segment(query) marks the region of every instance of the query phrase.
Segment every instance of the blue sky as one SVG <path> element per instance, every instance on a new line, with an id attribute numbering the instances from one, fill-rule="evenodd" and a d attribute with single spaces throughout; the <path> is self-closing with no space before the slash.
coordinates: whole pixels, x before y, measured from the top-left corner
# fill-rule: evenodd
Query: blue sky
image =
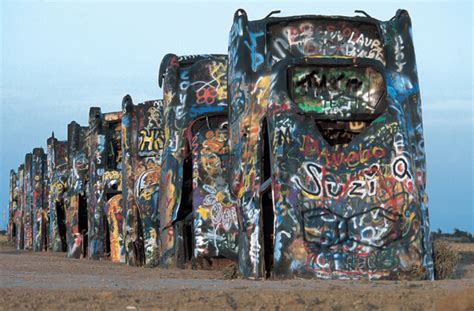
<path id="1" fill-rule="evenodd" d="M 100 106 L 105 111 L 118 111 L 124 94 L 130 93 L 136 102 L 161 97 L 161 91 L 157 84 L 157 71 L 162 57 L 169 52 L 178 54 L 225 53 L 234 10 L 244 8 L 251 19 L 260 19 L 272 10 L 281 9 L 281 15 L 321 14 L 354 16 L 354 9 L 362 9 L 374 17 L 384 20 L 391 18 L 398 8 L 406 8 L 411 15 L 423 106 L 428 172 L 428 190 L 432 229 L 447 231 L 457 228 L 474 232 L 473 191 L 473 9 L 471 1 L 400 1 L 386 2 L 376 1 L 231 1 L 193 2 L 179 1 L 170 2 L 82 1 L 2 1 L 0 8 L 1 35 L 0 66 L 0 229 L 5 228 L 8 203 L 8 178 L 10 169 L 18 167 L 26 153 L 39 146 L 46 147 L 46 140 L 53 130 L 58 138 L 65 139 L 67 124 L 73 120 L 86 125 L 89 106 Z"/>

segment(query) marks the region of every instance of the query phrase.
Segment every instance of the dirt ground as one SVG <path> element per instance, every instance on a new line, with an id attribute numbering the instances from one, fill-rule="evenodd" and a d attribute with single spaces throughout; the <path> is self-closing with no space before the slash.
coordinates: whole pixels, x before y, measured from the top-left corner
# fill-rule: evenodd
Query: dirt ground
<path id="1" fill-rule="evenodd" d="M 26 251 L 17 251 L 6 243 L 6 237 L 2 236 L 0 240 L 0 310 L 24 310 L 28 309 L 51 310 L 173 310 L 191 309 L 200 310 L 254 309 L 285 310 L 436 310 L 474 310 L 474 244 L 454 245 L 462 257 L 455 279 L 439 281 L 379 281 L 375 282 L 363 281 L 345 281 L 297 280 L 275 281 L 225 280 L 222 272 L 212 271 L 174 270 L 139 268 L 103 261 L 66 259 L 63 253 L 37 253 Z"/>

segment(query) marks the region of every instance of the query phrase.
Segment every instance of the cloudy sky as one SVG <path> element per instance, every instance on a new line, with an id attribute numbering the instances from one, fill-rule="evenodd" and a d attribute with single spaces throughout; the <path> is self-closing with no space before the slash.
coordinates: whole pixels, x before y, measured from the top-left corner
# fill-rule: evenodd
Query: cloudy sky
<path id="1" fill-rule="evenodd" d="M 384 20 L 390 19 L 399 7 L 407 9 L 412 17 L 414 38 L 422 96 L 428 171 L 428 190 L 432 228 L 447 231 L 457 228 L 474 232 L 473 205 L 473 31 L 473 9 L 471 1 L 396 1 L 380 3 L 381 1 L 219 1 L 204 2 L 194 1 L 152 2 L 118 1 L 8 1 L 2 0 L 0 10 L 1 33 L 0 66 L 0 229 L 5 228 L 8 204 L 8 179 L 10 168 L 16 168 L 24 159 L 24 155 L 35 147 L 46 147 L 46 140 L 53 130 L 58 138 L 66 139 L 66 125 L 73 120 L 86 125 L 89 106 L 100 106 L 105 111 L 118 111 L 124 94 L 130 93 L 136 102 L 161 97 L 161 91 L 157 84 L 157 71 L 162 57 L 169 52 L 177 54 L 226 53 L 229 31 L 235 10 L 242 7 L 246 10 L 250 19 L 260 19 L 272 10 L 280 9 L 284 15 L 316 14 L 353 16 L 354 9 L 363 9 L 372 16 Z"/>

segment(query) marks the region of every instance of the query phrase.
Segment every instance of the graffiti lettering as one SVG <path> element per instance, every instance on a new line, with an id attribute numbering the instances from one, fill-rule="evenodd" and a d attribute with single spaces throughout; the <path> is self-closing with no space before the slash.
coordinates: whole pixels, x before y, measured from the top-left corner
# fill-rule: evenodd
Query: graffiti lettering
<path id="1" fill-rule="evenodd" d="M 251 58 L 251 67 L 254 72 L 256 72 L 259 66 L 264 63 L 264 59 L 263 55 L 257 52 L 257 38 L 258 38 L 264 35 L 264 33 L 262 32 L 249 32 L 250 44 L 246 39 L 245 42 L 244 42 L 248 49 L 249 49 Z"/>
<path id="2" fill-rule="evenodd" d="M 164 145 L 164 133 L 162 129 L 144 129 L 139 132 L 139 153 L 141 156 L 148 155 L 155 153 L 163 149 Z"/>
<path id="3" fill-rule="evenodd" d="M 412 179 L 412 177 L 409 171 L 407 159 L 401 156 L 396 158 L 393 162 L 392 167 L 392 173 L 395 178 L 400 181 L 402 181 L 406 178 Z"/>
<path id="4" fill-rule="evenodd" d="M 375 178 L 376 174 L 381 172 L 378 164 L 372 164 L 369 168 L 362 171 L 362 173 L 356 176 L 349 178 L 350 182 L 345 183 L 328 180 L 331 176 L 324 171 L 323 167 L 315 163 L 307 162 L 303 165 L 307 178 L 313 186 L 310 188 L 296 175 L 291 178 L 292 182 L 296 184 L 296 187 L 311 197 L 315 196 L 318 197 L 322 196 L 330 198 L 339 198 L 345 195 L 352 197 L 358 197 L 363 198 L 367 196 L 374 196 L 376 193 L 377 182 Z"/>
<path id="5" fill-rule="evenodd" d="M 403 52 L 404 46 L 403 42 L 403 38 L 399 35 L 395 37 L 395 47 L 394 45 L 395 52 L 395 57 L 397 69 L 398 73 L 402 71 L 404 66 L 406 65 L 405 56 Z"/>
<path id="6" fill-rule="evenodd" d="M 375 59 L 385 64 L 385 57 L 378 31 L 375 26 L 368 24 L 363 25 L 359 27 L 355 27 L 346 22 L 338 22 L 332 23 L 322 20 L 308 20 L 304 21 L 291 22 L 285 25 L 275 25 L 270 27 L 269 47 L 273 57 L 277 61 L 287 57 L 294 57 L 318 55 L 333 56 L 343 56 Z"/>

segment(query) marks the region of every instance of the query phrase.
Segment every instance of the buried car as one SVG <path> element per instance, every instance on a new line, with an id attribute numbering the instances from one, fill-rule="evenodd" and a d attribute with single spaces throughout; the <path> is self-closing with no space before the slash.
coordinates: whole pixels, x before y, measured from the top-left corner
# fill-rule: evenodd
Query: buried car
<path id="1" fill-rule="evenodd" d="M 47 156 L 44 152 L 43 148 L 34 148 L 32 152 L 31 178 L 32 206 L 31 204 L 32 234 L 32 249 L 35 251 L 47 250 L 48 244 L 48 226 L 49 218 L 47 212 L 47 189 L 46 185 L 47 173 Z"/>
<path id="2" fill-rule="evenodd" d="M 126 260 L 129 265 L 138 266 L 145 265 L 149 267 L 158 266 L 160 253 L 159 244 L 159 219 L 157 207 L 158 203 L 159 184 L 161 171 L 161 156 L 164 146 L 163 109 L 162 100 L 151 100 L 135 105 L 128 94 L 123 100 L 122 108 L 123 112 L 122 125 L 123 164 L 122 175 L 123 208 L 126 227 L 125 236 Z"/>
<path id="3" fill-rule="evenodd" d="M 70 171 L 69 167 L 68 150 L 68 141 L 60 141 L 54 137 L 54 132 L 51 137 L 47 139 L 47 177 L 49 224 L 49 249 L 55 252 L 67 252 L 66 221 L 66 207 L 65 203 L 67 194 L 68 180 Z"/>
<path id="4" fill-rule="evenodd" d="M 237 260 L 237 239 L 240 226 L 238 220 L 238 208 L 231 196 L 226 177 L 229 163 L 228 151 L 227 106 L 227 57 L 219 55 L 203 55 L 179 57 L 169 53 L 162 61 L 160 69 L 159 83 L 163 88 L 165 143 L 163 154 L 159 201 L 161 253 L 160 265 L 184 267 L 190 262 L 201 267 L 218 266 L 219 259 Z"/>
<path id="5" fill-rule="evenodd" d="M 21 211 L 20 206 L 18 203 L 18 195 L 19 187 L 18 174 L 14 169 L 10 170 L 9 183 L 9 208 L 8 237 L 8 241 L 12 243 L 19 249 L 20 249 L 19 245 L 21 245 L 22 234 L 21 233 Z"/>
<path id="6" fill-rule="evenodd" d="M 410 19 L 406 11 L 400 9 L 390 21 L 382 22 L 367 15 L 360 17 L 320 16 L 268 17 L 255 21 L 248 21 L 245 11 L 237 10 L 230 34 L 229 52 L 230 146 L 232 161 L 232 189 L 242 209 L 243 228 L 239 243 L 239 271 L 248 278 L 303 276 L 325 278 L 398 278 L 415 270 L 421 271 L 424 278 L 433 278 L 433 273 L 425 188 L 425 167 L 420 100 Z"/>
<path id="7" fill-rule="evenodd" d="M 122 165 L 122 144 L 121 140 L 122 124 L 122 112 L 102 113 L 99 107 L 91 107 L 89 114 L 89 153 L 88 184 L 87 188 L 88 200 L 82 204 L 87 205 L 88 233 L 88 257 L 93 259 L 104 258 L 109 259 L 114 262 L 125 262 L 125 254 L 123 222 L 123 214 L 121 206 L 122 194 L 122 179 L 121 175 Z"/>
<path id="8" fill-rule="evenodd" d="M 81 126 L 73 120 L 68 126 L 68 166 L 69 173 L 65 199 L 66 215 L 66 238 L 68 246 L 68 257 L 75 258 L 87 257 L 88 224 L 87 213 L 87 192 L 89 155 L 88 146 L 89 148 L 89 128 L 86 126 Z"/>

